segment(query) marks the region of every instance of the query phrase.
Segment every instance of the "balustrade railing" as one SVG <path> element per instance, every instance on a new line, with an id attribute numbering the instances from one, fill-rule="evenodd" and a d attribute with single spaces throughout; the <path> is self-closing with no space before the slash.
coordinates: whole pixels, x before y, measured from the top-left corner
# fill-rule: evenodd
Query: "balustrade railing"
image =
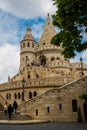
<path id="1" fill-rule="evenodd" d="M 56 86 L 60 86 L 66 84 L 64 79 L 65 78 L 59 77 L 53 77 L 51 78 L 44 78 L 32 79 L 26 80 L 25 84 L 25 88 L 30 87 L 36 87 L 34 86 L 39 87 L 48 86 L 48 87 L 53 85 Z M 22 88 L 22 81 L 21 80 L 19 81 L 9 82 L 1 84 L 0 85 L 0 91 L 3 91 L 11 89 L 15 89 Z M 68 82 L 72 80 L 71 78 L 68 78 L 68 80 L 65 81 L 67 82 Z"/>

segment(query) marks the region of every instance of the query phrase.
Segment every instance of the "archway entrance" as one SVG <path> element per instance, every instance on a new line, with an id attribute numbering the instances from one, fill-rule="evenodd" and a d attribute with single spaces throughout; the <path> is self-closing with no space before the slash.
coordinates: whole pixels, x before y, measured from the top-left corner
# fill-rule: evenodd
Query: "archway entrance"
<path id="1" fill-rule="evenodd" d="M 42 56 L 40 56 L 39 60 L 40 58 L 40 65 L 45 66 L 46 64 L 46 58 L 43 54 Z"/>
<path id="2" fill-rule="evenodd" d="M 84 113 L 85 121 L 87 121 L 87 103 L 84 103 L 83 105 Z"/>

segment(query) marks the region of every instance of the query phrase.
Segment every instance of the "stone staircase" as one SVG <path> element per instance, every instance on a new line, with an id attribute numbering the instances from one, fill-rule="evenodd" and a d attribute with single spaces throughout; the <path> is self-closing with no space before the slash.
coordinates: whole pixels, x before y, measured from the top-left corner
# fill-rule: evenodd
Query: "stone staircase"
<path id="1" fill-rule="evenodd" d="M 12 120 L 32 120 L 32 118 L 30 116 L 26 115 L 20 115 L 20 113 L 16 113 L 18 114 L 12 114 L 11 119 Z M 3 107 L 0 103 L 0 120 L 9 120 L 8 113 L 6 116 L 3 109 Z"/>

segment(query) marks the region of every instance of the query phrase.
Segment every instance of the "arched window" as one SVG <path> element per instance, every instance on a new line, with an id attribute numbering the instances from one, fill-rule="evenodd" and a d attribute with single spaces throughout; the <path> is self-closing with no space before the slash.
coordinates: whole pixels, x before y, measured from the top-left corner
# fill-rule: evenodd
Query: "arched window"
<path id="1" fill-rule="evenodd" d="M 35 98 L 36 95 L 37 97 L 37 92 L 36 91 L 33 93 Z"/>
<path id="2" fill-rule="evenodd" d="M 78 100 L 74 99 L 72 101 L 72 110 L 73 112 L 77 112 L 77 101 Z"/>
<path id="3" fill-rule="evenodd" d="M 23 43 L 23 47 L 25 47 L 25 43 Z"/>
<path id="4" fill-rule="evenodd" d="M 38 116 L 38 108 L 36 111 L 36 116 Z"/>
<path id="5" fill-rule="evenodd" d="M 59 110 L 62 110 L 62 105 L 63 104 L 59 103 Z"/>
<path id="6" fill-rule="evenodd" d="M 46 56 L 42 55 L 41 55 L 39 59 L 40 59 L 40 65 L 45 66 L 46 64 Z"/>
<path id="7" fill-rule="evenodd" d="M 26 59 L 28 59 L 28 56 L 26 54 Z"/>
<path id="8" fill-rule="evenodd" d="M 30 79 L 30 74 L 28 74 L 28 79 Z"/>
<path id="9" fill-rule="evenodd" d="M 40 75 L 36 74 L 36 78 L 39 78 L 39 76 Z"/>
<path id="10" fill-rule="evenodd" d="M 8 100 L 8 92 L 6 95 L 6 99 Z"/>
<path id="11" fill-rule="evenodd" d="M 11 100 L 11 94 L 9 92 L 9 100 Z"/>
<path id="12" fill-rule="evenodd" d="M 29 99 L 33 98 L 32 97 L 32 92 L 29 92 Z"/>
<path id="13" fill-rule="evenodd" d="M 50 113 L 50 107 L 48 106 L 47 108 L 47 112 Z"/>
<path id="14" fill-rule="evenodd" d="M 52 56 L 51 61 L 54 61 L 56 59 L 53 57 Z"/>
<path id="15" fill-rule="evenodd" d="M 32 43 L 32 48 L 34 48 L 34 43 Z"/>
<path id="16" fill-rule="evenodd" d="M 14 99 L 17 99 L 17 95 L 18 94 L 14 93 Z"/>
<path id="17" fill-rule="evenodd" d="M 30 44 L 29 41 L 27 45 L 29 48 Z"/>
<path id="18" fill-rule="evenodd" d="M 45 45 L 45 42 L 42 44 Z"/>
<path id="19" fill-rule="evenodd" d="M 21 97 L 20 93 L 18 93 L 18 99 L 22 98 Z"/>
<path id="20" fill-rule="evenodd" d="M 59 57 L 55 58 L 58 60 L 61 58 Z"/>
<path id="21" fill-rule="evenodd" d="M 27 66 L 30 66 L 28 62 Z"/>

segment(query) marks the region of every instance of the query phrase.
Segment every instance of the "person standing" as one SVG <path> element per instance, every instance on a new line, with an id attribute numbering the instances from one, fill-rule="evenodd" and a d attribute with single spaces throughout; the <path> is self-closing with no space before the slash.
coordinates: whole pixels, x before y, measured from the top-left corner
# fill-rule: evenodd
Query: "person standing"
<path id="1" fill-rule="evenodd" d="M 18 106 L 17 102 L 15 101 L 14 100 L 13 105 L 14 114 L 16 114 L 16 113 Z"/>
<path id="2" fill-rule="evenodd" d="M 7 101 L 4 105 L 4 112 L 6 116 L 7 114 L 8 108 Z"/>
<path id="3" fill-rule="evenodd" d="M 9 120 L 10 118 L 11 120 L 12 111 L 13 113 L 13 108 L 11 104 L 9 104 L 8 109 Z"/>

